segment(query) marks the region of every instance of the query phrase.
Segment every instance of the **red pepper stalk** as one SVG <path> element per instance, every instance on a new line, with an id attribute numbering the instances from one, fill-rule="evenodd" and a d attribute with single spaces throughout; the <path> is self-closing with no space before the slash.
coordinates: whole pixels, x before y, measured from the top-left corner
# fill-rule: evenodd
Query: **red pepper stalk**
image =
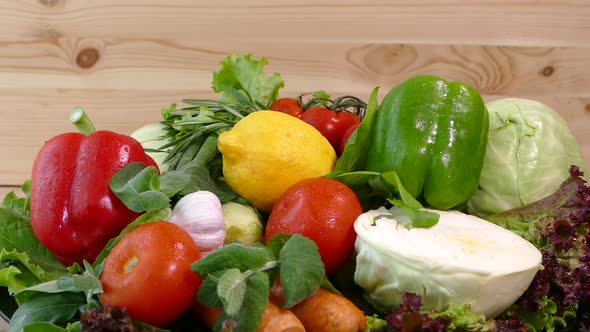
<path id="1" fill-rule="evenodd" d="M 30 214 L 33 231 L 41 243 L 46 247 L 66 266 L 86 260 L 92 262 L 110 239 L 119 234 L 124 227 L 140 215 L 128 209 L 112 192 L 109 187 L 110 178 L 120 169 L 131 162 L 139 162 L 158 168 L 153 159 L 146 154 L 141 144 L 131 137 L 106 130 L 96 131 L 82 108 L 75 108 L 69 119 L 82 133 L 65 133 L 54 137 L 45 143 L 34 161 L 31 180 Z"/>

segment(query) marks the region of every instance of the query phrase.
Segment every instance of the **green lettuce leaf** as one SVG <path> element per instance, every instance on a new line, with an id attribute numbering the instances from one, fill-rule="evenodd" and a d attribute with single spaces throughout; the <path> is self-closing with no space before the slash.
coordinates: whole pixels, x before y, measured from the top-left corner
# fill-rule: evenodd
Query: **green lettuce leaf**
<path id="1" fill-rule="evenodd" d="M 263 67 L 269 63 L 264 57 L 256 60 L 249 54 L 242 56 L 231 54 L 221 62 L 221 69 L 213 75 L 212 87 L 215 92 L 222 93 L 220 101 L 232 104 L 261 104 L 262 108 L 266 108 L 277 99 L 279 90 L 284 87 L 284 83 L 278 72 L 266 77 Z"/>
<path id="2" fill-rule="evenodd" d="M 7 287 L 10 295 L 22 289 L 39 283 L 57 278 L 67 272 L 65 267 L 38 241 L 34 234 L 29 220 L 27 216 L 17 210 L 10 208 L 0 208 L 0 252 L 0 286 Z"/>
<path id="3" fill-rule="evenodd" d="M 443 311 L 434 313 L 429 313 L 430 318 L 443 318 L 450 321 L 450 325 L 447 327 L 447 331 L 488 331 L 489 329 L 484 316 L 473 312 L 468 305 L 463 305 L 459 306 L 452 306 Z"/>
<path id="4" fill-rule="evenodd" d="M 370 316 L 366 316 L 367 322 L 365 328 L 365 332 L 384 332 L 386 329 L 387 325 L 387 321 L 378 317 L 377 315 L 372 315 Z"/>

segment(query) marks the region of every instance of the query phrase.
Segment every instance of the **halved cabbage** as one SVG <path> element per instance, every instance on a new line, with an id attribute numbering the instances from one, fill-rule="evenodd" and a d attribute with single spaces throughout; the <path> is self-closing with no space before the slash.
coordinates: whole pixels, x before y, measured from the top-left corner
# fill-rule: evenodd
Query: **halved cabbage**
<path id="1" fill-rule="evenodd" d="M 440 214 L 439 222 L 431 228 L 407 228 L 395 218 L 396 212 L 382 208 L 363 213 L 355 222 L 354 226 L 357 236 L 355 246 L 357 253 L 354 281 L 364 289 L 371 300 L 387 310 L 400 305 L 403 293 L 408 292 L 422 296 L 424 309 L 444 310 L 447 305 L 459 306 L 469 304 L 473 312 L 492 318 L 506 309 L 520 297 L 528 287 L 541 266 L 542 254 L 532 244 L 510 231 L 474 216 L 455 211 L 444 211 L 428 210 Z"/>

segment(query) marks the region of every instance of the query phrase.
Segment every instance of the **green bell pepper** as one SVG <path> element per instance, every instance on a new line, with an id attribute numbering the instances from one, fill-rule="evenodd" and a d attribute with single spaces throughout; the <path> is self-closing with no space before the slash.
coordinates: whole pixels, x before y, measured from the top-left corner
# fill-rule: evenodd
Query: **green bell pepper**
<path id="1" fill-rule="evenodd" d="M 486 149 L 489 126 L 488 113 L 484 103 L 478 92 L 468 85 L 457 82 L 448 82 L 438 77 L 430 76 L 416 76 L 395 87 L 387 94 L 375 115 L 374 124 L 367 153 L 366 170 L 382 172 L 394 171 L 398 174 L 405 189 L 416 198 L 426 201 L 432 208 L 444 210 L 459 206 L 467 201 L 477 189 Z"/>

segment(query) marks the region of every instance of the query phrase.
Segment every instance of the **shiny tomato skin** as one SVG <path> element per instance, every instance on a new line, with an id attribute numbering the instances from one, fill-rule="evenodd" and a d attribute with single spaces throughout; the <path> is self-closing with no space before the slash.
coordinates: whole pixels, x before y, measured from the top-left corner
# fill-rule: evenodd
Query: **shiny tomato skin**
<path id="1" fill-rule="evenodd" d="M 104 292 L 98 296 L 103 305 L 110 304 L 114 306 L 126 307 L 132 319 L 140 321 L 160 327 L 166 327 L 175 321 L 192 305 L 202 280 L 190 269 L 190 265 L 201 258 L 201 253 L 187 232 L 175 224 L 165 221 L 158 221 L 139 226 L 128 233 L 115 246 L 105 260 L 104 267 L 100 277 Z"/>
<path id="2" fill-rule="evenodd" d="M 334 147 L 335 151 L 339 151 L 342 138 L 347 129 L 352 126 L 360 124 L 360 120 L 358 116 L 352 113 L 344 111 L 333 111 L 324 107 L 319 106 L 313 107 L 306 110 L 301 117 L 301 119 L 316 128 L 330 143 Z"/>
<path id="3" fill-rule="evenodd" d="M 304 111 L 299 103 L 296 99 L 292 98 L 280 98 L 271 104 L 270 109 L 271 110 L 283 112 L 298 118 L 300 118 Z"/>
<path id="4" fill-rule="evenodd" d="M 349 127 L 345 132 L 342 138 L 340 145 L 340 151 L 339 149 L 340 156 L 344 151 L 345 147 L 350 137 L 358 127 L 361 124 L 359 123 Z"/>
<path id="5" fill-rule="evenodd" d="M 349 187 L 333 179 L 321 178 L 314 178 L 301 181 L 289 188 L 279 199 L 275 204 L 269 217 L 265 232 L 265 243 L 273 236 L 280 233 L 294 234 L 298 233 L 313 240 L 318 246 L 319 253 L 325 266 L 327 274 L 331 274 L 343 265 L 353 252 L 356 235 L 353 226 L 355 220 L 363 211 L 360 203 L 356 195 Z"/>

